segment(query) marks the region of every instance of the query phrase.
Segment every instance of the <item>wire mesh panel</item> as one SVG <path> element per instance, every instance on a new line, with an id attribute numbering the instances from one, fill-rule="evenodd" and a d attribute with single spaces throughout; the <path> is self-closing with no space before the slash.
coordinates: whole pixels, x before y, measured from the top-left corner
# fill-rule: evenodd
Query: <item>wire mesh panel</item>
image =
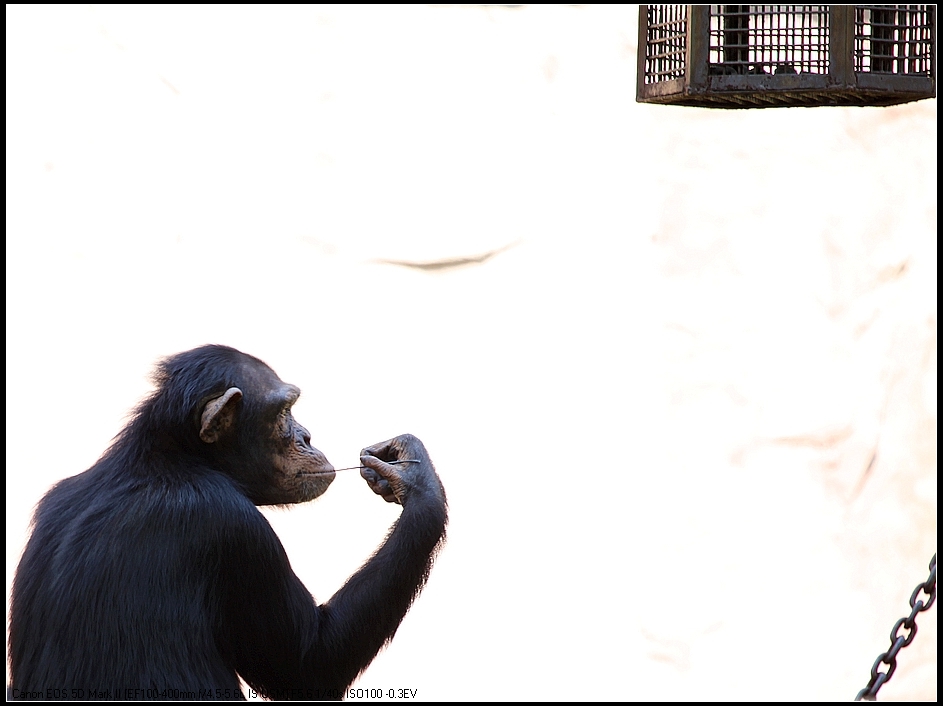
<path id="1" fill-rule="evenodd" d="M 935 5 L 885 6 L 804 5 L 642 5 L 639 18 L 638 101 L 723 108 L 834 105 L 890 105 L 936 96 Z"/>
<path id="2" fill-rule="evenodd" d="M 933 50 L 934 6 L 855 6 L 855 42 L 854 51 L 855 71 L 862 72 L 930 76 Z"/>
<path id="3" fill-rule="evenodd" d="M 828 5 L 803 6 L 791 5 L 767 6 L 710 5 L 709 55 L 710 72 L 717 75 L 732 74 L 747 75 L 765 73 L 782 74 L 811 73 L 828 74 Z"/>
<path id="4" fill-rule="evenodd" d="M 685 77 L 685 65 L 687 7 L 682 5 L 649 6 L 648 13 L 644 81 L 648 83 Z"/>

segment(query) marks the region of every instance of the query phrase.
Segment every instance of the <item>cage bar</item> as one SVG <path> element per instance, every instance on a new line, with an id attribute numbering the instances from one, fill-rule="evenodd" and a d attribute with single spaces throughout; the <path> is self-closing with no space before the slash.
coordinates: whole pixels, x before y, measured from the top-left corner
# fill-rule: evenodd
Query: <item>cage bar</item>
<path id="1" fill-rule="evenodd" d="M 882 6 L 800 5 L 640 5 L 637 100 L 641 102 L 722 108 L 745 108 L 830 105 L 887 106 L 936 96 L 935 5 Z"/>

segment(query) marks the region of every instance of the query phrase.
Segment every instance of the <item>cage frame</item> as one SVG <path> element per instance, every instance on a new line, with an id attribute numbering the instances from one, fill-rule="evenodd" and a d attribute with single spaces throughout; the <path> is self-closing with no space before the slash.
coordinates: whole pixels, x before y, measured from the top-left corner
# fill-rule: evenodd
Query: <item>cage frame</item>
<path id="1" fill-rule="evenodd" d="M 932 30 L 929 76 L 923 76 L 855 71 L 855 5 L 828 5 L 828 73 L 737 75 L 714 75 L 709 73 L 711 5 L 686 5 L 684 72 L 682 77 L 645 84 L 650 5 L 639 5 L 639 19 L 636 102 L 715 108 L 753 108 L 832 105 L 887 106 L 936 97 L 936 28 Z"/>

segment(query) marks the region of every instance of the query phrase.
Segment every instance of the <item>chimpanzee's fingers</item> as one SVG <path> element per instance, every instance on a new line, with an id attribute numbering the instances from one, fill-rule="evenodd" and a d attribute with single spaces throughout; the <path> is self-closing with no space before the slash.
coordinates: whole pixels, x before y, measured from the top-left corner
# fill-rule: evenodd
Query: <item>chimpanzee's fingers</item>
<path id="1" fill-rule="evenodd" d="M 397 450 L 393 448 L 394 438 L 368 446 L 361 451 L 361 457 L 375 457 L 385 461 L 397 460 Z"/>
<path id="2" fill-rule="evenodd" d="M 401 486 L 402 483 L 393 467 L 371 456 L 363 456 L 363 461 L 371 466 L 361 470 L 361 475 L 367 482 L 372 491 L 381 496 L 388 502 L 394 502 L 402 504 L 393 486 Z M 388 477 L 383 476 L 388 473 Z"/>
<path id="3" fill-rule="evenodd" d="M 388 440 L 364 448 L 361 453 L 362 456 L 374 456 L 388 462 L 408 460 L 419 461 L 428 461 L 428 454 L 422 442 L 412 434 L 402 434 Z"/>
<path id="4" fill-rule="evenodd" d="M 366 479 L 368 473 L 373 473 L 379 478 L 389 478 L 395 475 L 397 471 L 395 467 L 387 463 L 380 458 L 372 455 L 367 455 L 362 452 L 360 459 L 362 465 L 367 467 L 361 471 L 361 475 Z"/>

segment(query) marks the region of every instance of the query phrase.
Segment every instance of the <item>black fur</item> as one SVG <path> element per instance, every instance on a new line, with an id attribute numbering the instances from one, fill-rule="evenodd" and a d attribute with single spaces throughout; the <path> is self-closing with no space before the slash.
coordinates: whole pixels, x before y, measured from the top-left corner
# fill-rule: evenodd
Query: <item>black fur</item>
<path id="1" fill-rule="evenodd" d="M 243 699 L 237 674 L 266 698 L 337 699 L 391 637 L 426 579 L 435 553 L 443 540 L 447 516 L 444 493 L 419 439 L 401 436 L 422 459 L 425 484 L 418 484 L 386 540 L 373 557 L 326 603 L 318 606 L 293 571 L 278 537 L 250 498 L 266 474 L 265 448 L 256 438 L 267 433 L 265 396 L 278 378 L 263 362 L 225 346 L 207 346 L 163 360 L 155 374 L 156 391 L 145 400 L 102 458 L 86 472 L 59 482 L 39 503 L 13 586 L 10 625 L 11 694 L 14 698 Z M 198 435 L 202 405 L 235 385 L 245 392 L 235 432 L 225 445 L 203 443 Z"/>

